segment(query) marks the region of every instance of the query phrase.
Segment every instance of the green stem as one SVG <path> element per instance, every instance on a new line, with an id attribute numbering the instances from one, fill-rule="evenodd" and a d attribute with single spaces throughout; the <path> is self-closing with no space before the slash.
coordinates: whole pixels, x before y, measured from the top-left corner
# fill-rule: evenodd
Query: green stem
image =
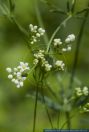
<path id="1" fill-rule="evenodd" d="M 33 132 L 35 132 L 36 124 L 37 111 L 37 106 L 38 94 L 38 85 L 37 83 L 36 93 L 35 106 L 34 110 L 34 114 L 33 127 Z"/>
<path id="2" fill-rule="evenodd" d="M 70 131 L 71 125 L 70 116 L 70 112 L 66 112 L 65 115 L 66 113 L 67 125 L 67 129 L 69 129 Z"/>
<path id="3" fill-rule="evenodd" d="M 38 0 L 35 0 L 35 10 L 38 22 L 40 26 L 44 28 L 43 20 L 42 19 L 40 11 L 39 12 Z M 46 32 L 45 31 L 44 40 L 45 44 L 49 43 L 48 42 L 48 37 Z"/>
<path id="4" fill-rule="evenodd" d="M 58 111 L 58 115 L 57 124 L 57 129 L 59 129 L 59 125 L 60 121 L 61 111 Z"/>
<path id="5" fill-rule="evenodd" d="M 46 52 L 48 53 L 50 49 L 50 46 L 55 36 L 58 32 L 62 26 L 64 26 L 68 20 L 73 16 L 71 15 L 70 15 L 58 26 L 52 35 L 49 41 Z"/>
<path id="6" fill-rule="evenodd" d="M 48 110 L 44 97 L 44 93 L 43 82 L 44 74 L 41 80 L 42 84 L 41 86 L 42 90 L 42 95 L 45 108 L 49 121 L 52 129 L 53 129 L 53 124 Z"/>
<path id="7" fill-rule="evenodd" d="M 72 88 L 73 84 L 76 71 L 77 65 L 79 54 L 81 43 L 81 42 L 83 35 L 84 30 L 86 22 L 88 17 L 89 11 L 87 10 L 85 14 L 85 18 L 87 19 L 84 19 L 81 25 L 80 31 L 79 34 L 79 38 L 78 36 L 76 47 L 74 60 L 72 70 L 70 81 L 69 86 L 70 90 Z"/>

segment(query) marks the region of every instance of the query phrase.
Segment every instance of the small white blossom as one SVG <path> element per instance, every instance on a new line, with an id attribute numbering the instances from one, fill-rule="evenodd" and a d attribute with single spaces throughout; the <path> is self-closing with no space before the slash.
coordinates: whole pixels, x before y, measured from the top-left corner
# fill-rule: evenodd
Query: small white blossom
<path id="1" fill-rule="evenodd" d="M 89 92 L 88 87 L 85 86 L 82 91 L 84 92 L 82 93 L 86 96 L 88 96 Z"/>
<path id="2" fill-rule="evenodd" d="M 46 71 L 50 71 L 52 67 L 51 63 L 50 65 L 49 62 L 45 59 L 45 55 L 44 52 L 45 54 L 44 50 L 39 50 L 37 54 L 36 52 L 34 55 L 35 59 L 34 58 L 33 64 L 36 65 L 38 64 L 39 61 L 41 65 L 45 70 Z"/>
<path id="3" fill-rule="evenodd" d="M 37 59 L 41 59 L 44 58 L 44 50 L 39 50 L 39 52 L 35 54 L 34 53 L 34 57 Z"/>
<path id="4" fill-rule="evenodd" d="M 41 36 L 44 35 L 45 31 L 43 28 L 39 28 L 38 31 Z"/>
<path id="5" fill-rule="evenodd" d="M 62 48 L 62 51 L 65 52 L 68 50 L 66 48 Z"/>
<path id="6" fill-rule="evenodd" d="M 35 26 L 31 24 L 30 23 L 29 28 L 32 34 L 31 39 L 31 44 L 32 44 L 36 43 L 39 39 L 40 37 L 44 35 L 45 31 L 43 28 L 39 28 L 39 27 L 35 25 Z"/>
<path id="7" fill-rule="evenodd" d="M 50 71 L 52 67 L 53 66 L 49 64 L 45 64 L 45 69 L 46 71 Z"/>
<path id="8" fill-rule="evenodd" d="M 42 36 L 38 33 L 36 33 L 36 36 L 38 37 Z"/>
<path id="9" fill-rule="evenodd" d="M 6 71 L 9 73 L 13 72 L 12 71 L 12 69 L 10 68 L 6 68 Z"/>
<path id="10" fill-rule="evenodd" d="M 84 104 L 86 105 L 80 107 L 83 113 L 84 112 L 89 112 L 89 103 Z"/>
<path id="11" fill-rule="evenodd" d="M 83 95 L 82 91 L 80 87 L 78 87 L 76 88 L 75 89 L 76 94 L 78 97 Z"/>
<path id="12" fill-rule="evenodd" d="M 64 66 L 65 66 L 64 62 L 61 60 L 59 60 L 55 62 L 55 66 L 58 68 L 60 69 L 58 70 L 64 70 Z"/>
<path id="13" fill-rule="evenodd" d="M 65 40 L 65 43 L 69 43 L 75 41 L 75 35 L 74 34 L 70 34 L 70 36 L 69 34 Z"/>
<path id="14" fill-rule="evenodd" d="M 12 79 L 13 77 L 12 73 L 11 75 L 10 73 L 8 76 L 9 79 Z"/>
<path id="15" fill-rule="evenodd" d="M 29 26 L 29 28 L 31 31 L 32 32 L 37 32 L 37 28 L 39 28 L 37 26 L 33 26 L 31 23 Z"/>
<path id="16" fill-rule="evenodd" d="M 23 82 L 19 82 L 19 84 L 22 88 L 23 86 Z"/>
<path id="17" fill-rule="evenodd" d="M 58 46 L 59 46 L 63 43 L 62 42 L 60 38 L 56 39 L 55 38 L 53 43 L 55 47 Z"/>
<path id="18" fill-rule="evenodd" d="M 36 65 L 38 64 L 39 60 L 38 59 L 34 59 L 34 60 L 33 64 Z"/>
<path id="19" fill-rule="evenodd" d="M 12 69 L 10 68 L 6 68 L 7 72 L 10 72 L 11 70 L 11 74 L 8 75 L 8 78 L 12 80 L 11 81 L 15 84 L 16 84 L 17 89 L 18 88 L 23 87 L 24 84 L 23 83 L 26 79 L 26 75 L 24 75 L 24 71 L 26 74 L 30 69 L 28 65 L 28 63 L 20 62 L 19 66 L 17 66 L 17 67 Z"/>
<path id="20" fill-rule="evenodd" d="M 81 95 L 88 96 L 89 94 L 89 92 L 88 87 L 84 86 L 83 88 L 77 87 L 79 88 L 75 88 L 76 95 L 79 96 L 83 96 Z"/>
<path id="21" fill-rule="evenodd" d="M 67 51 L 71 51 L 71 46 L 68 46 L 67 49 Z"/>

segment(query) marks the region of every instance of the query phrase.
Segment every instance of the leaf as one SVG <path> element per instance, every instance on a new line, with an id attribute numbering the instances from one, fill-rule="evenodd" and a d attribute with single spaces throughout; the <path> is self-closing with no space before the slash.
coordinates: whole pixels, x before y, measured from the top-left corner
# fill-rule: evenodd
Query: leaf
<path id="1" fill-rule="evenodd" d="M 61 9 L 51 9 L 50 12 L 58 13 L 65 14 L 67 13 Z"/>
<path id="2" fill-rule="evenodd" d="M 70 12 L 70 5 L 69 0 L 67 0 L 67 12 Z"/>
<path id="3" fill-rule="evenodd" d="M 45 104 L 48 105 L 46 106 L 56 111 L 60 111 L 58 110 L 62 109 L 62 106 L 55 102 L 50 99 L 50 98 L 46 96 L 45 95 L 43 100 L 43 96 L 39 93 L 38 94 L 38 101 L 39 101 L 43 104 L 44 104 L 44 100 L 45 100 Z M 36 92 L 31 92 L 25 97 L 30 97 L 35 98 L 36 94 Z"/>
<path id="4" fill-rule="evenodd" d="M 72 0 L 72 4 L 71 11 L 73 13 L 75 8 L 76 0 Z"/>
<path id="5" fill-rule="evenodd" d="M 15 8 L 15 4 L 11 2 L 13 1 L 11 0 L 9 0 L 10 10 L 10 12 L 13 12 Z"/>
<path id="6" fill-rule="evenodd" d="M 78 14 L 76 15 L 81 14 L 87 11 L 88 9 L 89 11 L 89 7 L 84 9 L 80 11 L 79 11 L 75 14 Z"/>

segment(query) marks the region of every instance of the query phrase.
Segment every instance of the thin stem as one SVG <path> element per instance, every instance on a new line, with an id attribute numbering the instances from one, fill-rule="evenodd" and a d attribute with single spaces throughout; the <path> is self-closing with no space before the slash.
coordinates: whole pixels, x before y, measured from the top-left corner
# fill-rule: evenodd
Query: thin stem
<path id="1" fill-rule="evenodd" d="M 61 111 L 58 111 L 58 116 L 57 125 L 57 129 L 59 129 L 59 125 L 60 121 Z"/>
<path id="2" fill-rule="evenodd" d="M 33 127 L 33 132 L 35 132 L 36 124 L 37 111 L 37 106 L 38 94 L 38 86 L 37 84 L 36 93 L 35 103 L 34 114 Z"/>
<path id="3" fill-rule="evenodd" d="M 52 35 L 49 41 L 46 52 L 48 53 L 50 49 L 50 46 L 55 36 L 58 32 L 62 26 L 64 26 L 68 20 L 73 16 L 71 15 L 70 15 L 58 26 Z"/>
<path id="4" fill-rule="evenodd" d="M 48 110 L 46 103 L 45 104 L 44 94 L 43 81 L 44 76 L 41 81 L 42 83 L 42 87 L 41 85 L 42 91 L 43 100 L 45 107 L 45 109 L 49 120 L 52 130 L 53 128 L 53 124 Z"/>
<path id="5" fill-rule="evenodd" d="M 70 116 L 70 112 L 66 112 L 65 114 L 66 114 L 67 123 L 67 127 L 70 131 L 71 125 Z"/>
<path id="6" fill-rule="evenodd" d="M 44 28 L 43 20 L 42 19 L 41 14 L 39 10 L 38 4 L 38 0 L 35 0 L 35 9 L 37 18 L 39 25 L 43 27 Z M 46 32 L 45 31 L 44 40 L 45 44 L 49 43 L 48 42 L 48 37 Z"/>
<path id="7" fill-rule="evenodd" d="M 14 18 L 16 17 L 12 17 L 12 19 L 19 29 L 26 37 L 29 37 L 28 32 L 20 25 L 22 24 L 18 24 L 20 23 Z"/>
<path id="8" fill-rule="evenodd" d="M 76 0 L 72 0 L 72 9 L 71 7 L 72 14 L 74 12 L 76 3 Z"/>
<path id="9" fill-rule="evenodd" d="M 85 18 L 87 19 L 84 19 L 81 25 L 80 31 L 79 34 L 79 38 L 78 36 L 76 47 L 74 60 L 72 70 L 70 81 L 69 86 L 70 90 L 71 89 L 73 85 L 74 79 L 76 72 L 77 64 L 79 56 L 80 46 L 81 46 L 81 42 L 83 35 L 84 30 L 86 22 L 88 17 L 89 11 L 87 10 L 85 14 Z"/>
<path id="10" fill-rule="evenodd" d="M 61 131 L 67 123 L 68 121 L 67 117 L 66 120 L 67 121 L 65 121 L 60 129 Z M 75 115 L 74 113 L 71 117 L 70 115 L 70 120 L 78 114 L 78 111 L 75 111 Z"/>

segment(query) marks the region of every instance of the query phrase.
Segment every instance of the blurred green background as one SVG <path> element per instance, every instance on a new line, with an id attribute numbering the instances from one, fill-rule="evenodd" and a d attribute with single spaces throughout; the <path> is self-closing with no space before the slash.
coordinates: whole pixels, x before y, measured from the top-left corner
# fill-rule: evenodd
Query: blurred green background
<path id="1" fill-rule="evenodd" d="M 0 132 L 31 132 L 32 130 L 33 123 L 34 105 L 34 100 L 31 98 L 26 98 L 26 94 L 28 93 L 29 87 L 29 81 L 27 81 L 25 86 L 21 89 L 18 89 L 8 80 L 6 71 L 6 67 L 13 67 L 17 65 L 21 61 L 28 61 L 29 63 L 33 62 L 28 49 L 21 33 L 15 24 L 11 23 L 5 16 L 3 16 L 1 10 L 0 12 Z M 42 1 L 44 0 L 38 0 L 37 5 L 35 5 L 35 0 L 14 0 L 15 4 L 15 15 L 20 24 L 27 29 L 30 23 L 34 24 L 39 25 L 39 23 L 37 17 L 36 7 L 38 4 L 38 6 L 44 26 L 49 38 L 53 32 L 59 24 L 64 18 L 64 16 L 58 13 L 52 13 L 49 11 L 49 7 Z M 88 16 L 84 31 L 80 48 L 78 63 L 76 71 L 76 75 L 79 80 L 85 85 L 89 86 L 89 32 L 89 18 Z M 82 20 L 80 19 L 73 18 L 68 22 L 66 27 L 60 30 L 57 36 L 64 38 L 69 34 L 73 33 L 77 36 L 79 32 Z M 36 132 L 42 132 L 43 127 L 44 128 L 50 128 L 50 124 L 47 116 L 43 106 L 39 103 L 38 106 L 37 124 L 36 125 L 37 129 Z M 78 128 L 89 128 L 89 114 L 77 114 L 79 115 L 74 117 L 72 123 L 72 127 L 73 129 Z M 71 52 L 66 55 L 66 59 L 69 72 L 70 71 L 74 60 L 74 56 L 76 44 L 76 42 L 75 42 L 72 47 L 72 52 Z M 48 1 L 56 6 L 56 7 L 61 8 L 64 10 L 66 9 L 66 0 L 50 0 Z M 78 11 L 87 7 L 88 3 L 88 0 L 77 0 L 75 10 Z M 50 114 L 51 114 L 54 126 L 56 127 L 56 122 L 57 116 L 56 112 L 50 110 Z M 62 81 L 64 82 L 68 81 L 68 77 L 69 76 L 65 75 L 65 80 Z M 60 121 L 60 125 L 63 123 L 64 119 L 63 115 Z M 3 1 L 7 4 L 7 0 L 0 0 L 1 4 Z"/>

